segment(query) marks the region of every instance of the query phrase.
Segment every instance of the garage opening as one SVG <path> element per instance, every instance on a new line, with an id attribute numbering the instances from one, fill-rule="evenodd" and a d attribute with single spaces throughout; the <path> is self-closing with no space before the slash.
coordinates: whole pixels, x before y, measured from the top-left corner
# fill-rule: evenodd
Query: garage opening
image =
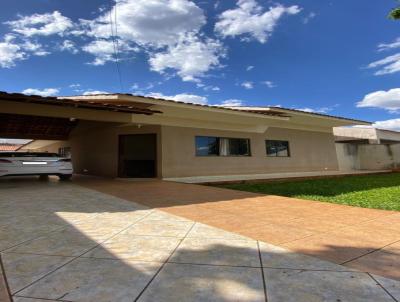
<path id="1" fill-rule="evenodd" d="M 124 178 L 154 178 L 157 174 L 156 168 L 157 146 L 156 140 L 157 134 L 134 134 L 132 135 L 119 135 L 119 163 L 118 176 Z"/>
<path id="2" fill-rule="evenodd" d="M 74 119 L 36 116 L 0 113 L 0 151 L 42 152 L 57 153 L 65 157 L 71 157 L 71 150 L 68 141 L 69 134 L 76 126 L 78 121 Z"/>
<path id="3" fill-rule="evenodd" d="M 46 117 L 14 114 L 0 113 L 0 176 L 43 175 L 57 175 L 68 179 L 72 173 L 71 166 L 71 150 L 68 139 L 69 134 L 77 124 L 75 119 Z"/>

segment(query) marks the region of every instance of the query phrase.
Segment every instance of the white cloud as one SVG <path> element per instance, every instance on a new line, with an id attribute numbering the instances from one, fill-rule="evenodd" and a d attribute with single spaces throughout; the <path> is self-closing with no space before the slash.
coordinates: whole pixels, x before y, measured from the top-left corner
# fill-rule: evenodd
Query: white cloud
<path id="1" fill-rule="evenodd" d="M 242 100 L 236 99 L 229 99 L 224 101 L 220 104 L 216 104 L 215 106 L 226 107 L 234 107 L 243 106 L 244 102 Z"/>
<path id="2" fill-rule="evenodd" d="M 227 107 L 239 106 L 243 106 L 243 102 L 242 100 L 234 99 L 229 99 L 217 104 L 209 104 L 210 102 L 207 97 L 188 93 L 184 93 L 175 95 L 165 95 L 162 93 L 157 92 L 153 92 L 146 95 L 148 97 L 158 98 L 163 99 L 171 100 L 180 102 L 197 104 L 214 106 Z"/>
<path id="3" fill-rule="evenodd" d="M 47 97 L 48 96 L 53 96 L 58 94 L 59 93 L 59 89 L 55 88 L 49 88 L 41 89 L 29 88 L 22 91 L 23 94 L 32 95 L 38 95 Z"/>
<path id="4" fill-rule="evenodd" d="M 387 91 L 376 91 L 368 94 L 360 101 L 355 105 L 358 107 L 370 107 L 381 108 L 387 110 L 391 112 L 397 112 L 400 108 L 400 88 L 395 88 Z"/>
<path id="5" fill-rule="evenodd" d="M 102 40 L 95 40 L 84 46 L 83 46 L 82 50 L 91 54 L 95 56 L 95 60 L 88 64 L 95 65 L 104 65 L 106 62 L 111 61 L 115 61 L 114 55 L 115 51 L 115 46 L 113 42 L 112 41 Z"/>
<path id="6" fill-rule="evenodd" d="M 244 36 L 244 40 L 250 40 L 250 37 L 262 43 L 266 42 L 273 32 L 279 20 L 284 15 L 293 15 L 298 14 L 301 10 L 300 6 L 295 5 L 287 7 L 279 4 L 266 10 L 254 0 L 237 0 L 237 8 L 224 11 L 219 17 L 218 21 L 215 25 L 215 31 L 223 37 L 227 37 Z"/>
<path id="7" fill-rule="evenodd" d="M 31 55 L 38 56 L 45 56 L 51 53 L 45 50 L 42 44 L 32 41 L 25 39 L 17 39 L 16 35 L 10 34 L 5 34 L 3 42 L 0 42 L 0 67 L 5 68 L 10 68 L 15 66 L 17 61 L 28 59 Z"/>
<path id="8" fill-rule="evenodd" d="M 173 45 L 183 36 L 189 33 L 196 33 L 206 22 L 203 10 L 191 1 L 187 0 L 118 0 L 117 7 L 118 22 L 117 27 L 118 35 L 121 39 L 139 44 L 145 46 L 162 47 L 166 45 Z M 110 11 L 106 11 L 102 16 L 94 20 L 82 20 L 82 25 L 86 28 L 85 33 L 96 38 L 109 38 L 111 35 L 110 26 Z M 111 12 L 112 17 L 115 13 L 115 5 Z"/>
<path id="9" fill-rule="evenodd" d="M 90 90 L 86 91 L 82 94 L 87 96 L 91 95 L 104 94 L 109 94 L 109 92 L 98 90 Z"/>
<path id="10" fill-rule="evenodd" d="M 26 41 L 20 45 L 26 51 L 32 52 L 30 53 L 37 56 L 45 56 L 51 53 L 47 51 L 46 51 L 40 43 L 30 41 Z"/>
<path id="11" fill-rule="evenodd" d="M 101 8 L 98 16 L 90 20 L 81 19 L 75 23 L 69 18 L 56 11 L 49 13 L 20 16 L 15 20 L 7 22 L 14 34 L 19 39 L 19 43 L 4 42 L 0 44 L 0 67 L 13 67 L 16 61 L 26 59 L 33 55 L 45 55 L 49 53 L 42 45 L 29 39 L 51 35 L 68 36 L 60 41 L 54 49 L 58 51 L 67 51 L 75 55 L 81 50 L 94 56 L 93 60 L 88 64 L 101 65 L 115 61 L 117 51 L 120 59 L 129 59 L 135 52 L 143 51 L 148 55 L 150 67 L 153 71 L 166 74 L 167 70 L 175 73 L 185 81 L 197 81 L 210 70 L 220 66 L 220 59 L 225 56 L 226 51 L 221 42 L 217 40 L 208 38 L 201 32 L 201 28 L 206 24 L 206 18 L 203 10 L 190 0 L 116 0 L 110 9 Z M 85 44 L 80 50 L 77 46 L 76 38 L 81 38 Z M 118 20 L 112 20 L 116 14 Z M 114 45 L 113 40 L 119 43 Z"/>
<path id="12" fill-rule="evenodd" d="M 253 89 L 254 87 L 253 82 L 249 81 L 244 81 L 246 82 L 241 83 L 241 86 L 245 88 L 246 89 Z"/>
<path id="13" fill-rule="evenodd" d="M 211 85 L 206 85 L 202 83 L 197 82 L 199 83 L 196 83 L 196 85 L 198 88 L 202 88 L 205 91 L 219 91 L 221 90 L 220 87 Z"/>
<path id="14" fill-rule="evenodd" d="M 145 96 L 156 98 L 178 101 L 178 102 L 191 103 L 205 105 L 209 102 L 208 101 L 206 97 L 197 95 L 184 93 L 171 96 L 165 95 L 161 93 L 151 93 Z"/>
<path id="15" fill-rule="evenodd" d="M 205 76 L 208 71 L 220 66 L 220 59 L 226 55 L 226 50 L 220 41 L 208 38 L 201 32 L 201 28 L 206 24 L 206 18 L 203 10 L 192 1 L 188 0 L 115 0 L 114 6 L 107 10 L 103 9 L 99 11 L 100 16 L 90 20 L 81 19 L 75 23 L 69 18 L 56 11 L 49 13 L 20 16 L 15 20 L 6 22 L 19 40 L 26 39 L 17 43 L 5 42 L 0 44 L 0 67 L 14 67 L 16 61 L 26 59 L 32 55 L 41 56 L 50 54 L 43 46 L 35 41 L 27 40 L 36 37 L 56 35 L 69 37 L 58 42 L 55 50 L 66 51 L 76 55 L 79 51 L 76 41 L 71 39 L 72 36 L 79 37 L 86 42 L 81 50 L 94 56 L 93 60 L 88 64 L 97 65 L 102 65 L 116 60 L 115 55 L 117 50 L 120 59 L 126 59 L 131 57 L 134 52 L 144 51 L 149 57 L 149 62 L 151 70 L 164 74 L 168 71 L 174 72 L 185 81 L 191 81 L 200 82 L 199 78 Z M 118 20 L 109 20 L 115 17 L 117 12 Z M 119 45 L 114 45 L 113 40 L 117 41 Z"/>
<path id="16" fill-rule="evenodd" d="M 14 42 L 12 36 L 7 36 L 9 37 L 5 37 L 4 41 L 0 43 L 0 67 L 5 68 L 9 68 L 14 67 L 17 61 L 23 60 L 27 58 L 27 54 L 25 53 L 20 45 Z"/>
<path id="17" fill-rule="evenodd" d="M 95 59 L 88 64 L 99 66 L 97 65 L 103 65 L 107 62 L 116 60 L 115 55 L 116 50 L 117 52 L 116 45 L 113 41 L 107 40 L 95 40 L 86 45 L 83 46 L 82 50 L 95 56 Z M 118 41 L 118 54 L 123 55 L 130 52 L 137 52 L 138 50 L 137 48 L 131 47 L 127 44 L 122 41 Z"/>
<path id="18" fill-rule="evenodd" d="M 5 24 L 9 25 L 14 32 L 21 34 L 28 37 L 36 35 L 40 35 L 47 36 L 55 34 L 63 35 L 65 32 L 73 27 L 72 21 L 68 18 L 64 16 L 58 11 L 54 11 L 53 13 L 39 14 L 34 14 L 30 16 L 19 16 L 18 20 L 13 21 L 5 22 Z"/>
<path id="19" fill-rule="evenodd" d="M 79 88 L 82 86 L 78 83 L 73 83 L 75 84 L 70 84 L 69 87 L 72 88 Z"/>
<path id="20" fill-rule="evenodd" d="M 63 51 L 67 51 L 73 54 L 77 54 L 79 51 L 74 42 L 70 40 L 64 40 L 59 46 L 59 50 Z"/>
<path id="21" fill-rule="evenodd" d="M 306 107 L 302 108 L 293 108 L 296 110 L 312 113 L 322 113 L 324 114 L 329 112 L 333 110 L 333 108 L 331 107 L 327 107 L 313 108 Z"/>
<path id="22" fill-rule="evenodd" d="M 142 86 L 137 83 L 134 83 L 131 87 L 130 89 L 132 90 L 139 91 L 149 90 L 154 88 L 156 84 L 160 84 L 158 83 L 148 82 L 148 83 Z"/>
<path id="23" fill-rule="evenodd" d="M 246 71 L 250 71 L 255 68 L 254 67 L 254 66 L 251 65 L 246 67 Z"/>
<path id="24" fill-rule="evenodd" d="M 210 86 L 205 86 L 204 89 L 206 91 L 210 91 L 208 90 L 215 91 L 219 91 L 221 90 L 220 87 L 216 86 L 208 85 Z"/>
<path id="25" fill-rule="evenodd" d="M 382 51 L 389 50 L 393 49 L 400 48 L 400 38 L 397 38 L 394 42 L 390 43 L 382 43 L 378 45 L 378 51 Z"/>
<path id="26" fill-rule="evenodd" d="M 310 12 L 307 16 L 303 18 L 303 23 L 306 24 L 307 24 L 313 19 L 317 16 L 317 14 L 313 12 Z"/>
<path id="27" fill-rule="evenodd" d="M 274 82 L 270 81 L 266 80 L 268 81 L 262 81 L 261 83 L 265 85 L 269 88 L 273 88 L 277 86 Z"/>
<path id="28" fill-rule="evenodd" d="M 201 40 L 195 36 L 191 35 L 180 40 L 176 45 L 170 47 L 164 52 L 156 53 L 151 55 L 149 62 L 152 70 L 163 74 L 167 69 L 173 69 L 177 70 L 177 74 L 181 77 L 183 81 L 199 81 L 199 77 L 202 77 L 209 70 L 220 66 L 219 59 L 225 56 L 225 50 L 222 44 L 218 41 L 211 39 Z"/>
<path id="29" fill-rule="evenodd" d="M 368 68 L 380 68 L 379 70 L 375 72 L 375 75 L 382 75 L 395 73 L 400 71 L 400 53 L 399 53 L 392 55 L 380 60 L 373 62 L 368 65 Z"/>
<path id="30" fill-rule="evenodd" d="M 391 119 L 383 121 L 378 121 L 373 124 L 373 127 L 381 129 L 385 129 L 389 130 L 400 131 L 400 118 L 396 119 Z"/>
<path id="31" fill-rule="evenodd" d="M 206 22 L 203 10 L 193 2 L 188 0 L 119 0 L 111 10 L 105 12 L 99 17 L 93 20 L 81 20 L 81 29 L 73 32 L 78 35 L 85 35 L 96 38 L 82 49 L 96 56 L 92 65 L 102 65 L 109 61 L 114 61 L 114 47 L 110 39 L 113 34 L 120 44 L 119 54 L 128 54 L 138 50 L 137 45 L 141 46 L 149 55 L 149 62 L 151 70 L 164 74 L 168 70 L 173 70 L 185 81 L 199 81 L 199 78 L 211 69 L 219 66 L 219 59 L 225 55 L 225 51 L 220 42 L 212 39 L 201 38 L 200 29 Z M 117 8 L 117 22 L 117 32 L 112 33 L 110 21 L 114 14 Z"/>

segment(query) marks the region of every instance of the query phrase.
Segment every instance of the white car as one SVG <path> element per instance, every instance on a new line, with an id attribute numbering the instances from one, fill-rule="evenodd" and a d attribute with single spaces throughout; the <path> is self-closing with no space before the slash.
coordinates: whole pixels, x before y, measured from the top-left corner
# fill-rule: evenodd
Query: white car
<path id="1" fill-rule="evenodd" d="M 63 157 L 55 153 L 37 152 L 0 152 L 0 176 L 32 175 L 57 175 L 62 180 L 66 180 L 71 178 L 73 171 L 71 160 L 72 159 Z"/>

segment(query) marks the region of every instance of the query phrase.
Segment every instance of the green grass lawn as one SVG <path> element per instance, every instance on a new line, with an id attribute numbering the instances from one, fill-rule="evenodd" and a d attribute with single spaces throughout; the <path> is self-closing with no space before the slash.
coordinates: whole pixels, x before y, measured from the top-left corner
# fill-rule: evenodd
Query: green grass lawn
<path id="1" fill-rule="evenodd" d="M 393 173 L 389 174 L 367 175 L 305 180 L 289 181 L 282 181 L 263 183 L 234 184 L 218 185 L 221 187 L 238 190 L 267 194 L 276 195 L 328 202 L 370 208 L 400 211 L 400 173 Z"/>

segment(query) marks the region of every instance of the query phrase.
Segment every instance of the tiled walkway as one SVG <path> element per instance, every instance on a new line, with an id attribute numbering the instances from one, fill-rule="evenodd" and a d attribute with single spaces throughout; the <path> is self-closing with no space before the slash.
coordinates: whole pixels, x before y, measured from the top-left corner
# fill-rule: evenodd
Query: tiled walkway
<path id="1" fill-rule="evenodd" d="M 97 179 L 79 179 L 78 183 L 91 188 L 129 200 L 136 201 L 153 208 L 158 208 L 166 212 L 190 219 L 258 240 L 281 246 L 297 252 L 314 256 L 353 268 L 400 280 L 400 213 L 388 211 L 361 208 L 275 196 L 268 196 L 257 194 L 196 185 L 157 181 L 142 182 L 124 181 L 116 181 Z"/>
<path id="2" fill-rule="evenodd" d="M 334 263 L 295 253 L 273 245 L 199 222 L 208 210 L 205 204 L 198 211 L 196 220 L 170 214 L 152 207 L 162 201 L 158 194 L 164 190 L 164 201 L 176 199 L 176 189 L 180 189 L 182 197 L 192 197 L 186 204 L 195 202 L 199 207 L 205 195 L 201 196 L 202 187 L 184 187 L 166 186 L 162 183 L 130 183 L 93 181 L 84 183 L 98 188 L 91 190 L 69 182 L 22 180 L 16 182 L 0 181 L 0 249 L 8 282 L 16 302 L 63 301 L 175 301 L 266 301 L 270 302 L 293 301 L 299 302 L 320 301 L 374 301 L 391 302 L 400 300 L 399 282 L 348 268 Z M 209 191 L 208 201 L 216 201 L 228 193 Z M 141 199 L 146 203 L 154 202 L 151 208 L 128 200 Z M 116 191 L 111 195 L 101 193 L 96 190 Z M 173 211 L 180 207 L 170 206 L 164 209 Z M 126 195 L 125 199 L 112 195 Z M 177 199 L 182 204 L 186 203 L 181 199 Z M 192 193 L 197 193 L 195 200 Z M 209 210 L 219 213 L 217 209 Z"/>

